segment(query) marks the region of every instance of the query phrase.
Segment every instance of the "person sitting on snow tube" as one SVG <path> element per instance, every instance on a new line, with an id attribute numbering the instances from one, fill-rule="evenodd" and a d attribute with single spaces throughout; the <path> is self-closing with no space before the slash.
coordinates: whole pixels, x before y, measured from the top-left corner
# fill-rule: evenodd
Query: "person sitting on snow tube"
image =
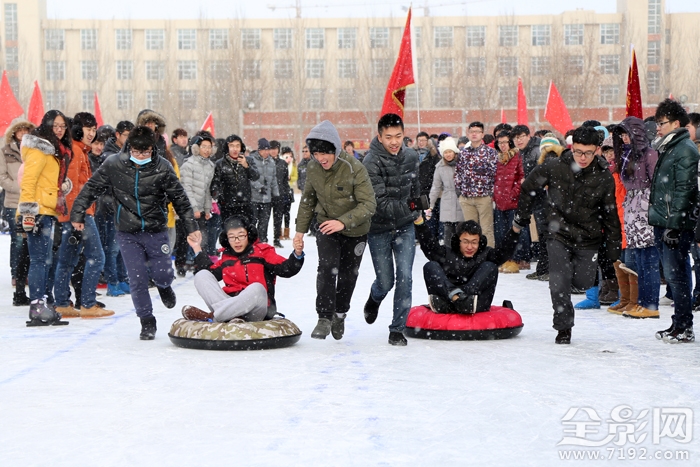
<path id="1" fill-rule="evenodd" d="M 200 321 L 227 322 L 235 318 L 240 318 L 246 321 L 260 321 L 274 317 L 276 313 L 276 304 L 274 294 L 275 281 L 277 276 L 288 278 L 294 276 L 301 270 L 304 260 L 303 239 L 295 239 L 293 244 L 294 252 L 286 259 L 276 253 L 273 246 L 259 241 L 256 228 L 243 218 L 232 217 L 226 220 L 219 240 L 224 250 L 220 260 L 213 264 L 207 253 L 202 251 L 201 242 L 188 238 L 188 242 L 196 255 L 195 260 L 196 273 L 194 278 L 195 288 L 206 304 L 210 311 L 205 311 L 190 305 L 184 306 L 182 312 L 184 319 Z M 223 291 L 219 284 L 219 280 L 224 282 Z"/>
<path id="2" fill-rule="evenodd" d="M 441 246 L 420 217 L 416 222 L 416 234 L 423 252 L 430 261 L 424 265 L 424 278 L 429 296 L 430 306 L 435 313 L 447 313 L 470 314 L 489 311 L 494 295 L 498 277 L 498 267 L 512 257 L 518 242 L 519 235 L 510 229 L 499 248 L 487 247 L 487 240 L 477 222 L 471 220 L 458 224 L 449 246 Z"/>

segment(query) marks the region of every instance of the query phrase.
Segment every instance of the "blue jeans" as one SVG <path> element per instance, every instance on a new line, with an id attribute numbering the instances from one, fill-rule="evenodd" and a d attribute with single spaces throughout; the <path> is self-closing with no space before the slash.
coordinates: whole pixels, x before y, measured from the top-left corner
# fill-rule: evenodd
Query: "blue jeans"
<path id="1" fill-rule="evenodd" d="M 81 307 L 90 308 L 96 304 L 96 289 L 105 261 L 104 253 L 93 215 L 85 215 L 84 228 L 82 232 L 82 240 L 74 244 L 70 243 L 69 239 L 73 234 L 74 230 L 70 222 L 62 222 L 62 235 L 60 248 L 59 246 L 54 288 L 54 297 L 56 305 L 64 307 L 69 305 L 71 275 L 80 258 L 81 252 L 86 258 L 80 299 Z"/>
<path id="2" fill-rule="evenodd" d="M 530 231 L 529 227 L 521 230 L 519 235 L 518 244 L 517 244 L 513 259 L 516 261 L 530 261 L 532 257 L 531 244 L 531 238 Z"/>
<path id="3" fill-rule="evenodd" d="M 671 249 L 662 240 L 664 228 L 654 227 L 656 244 L 661 256 L 666 280 L 672 292 L 674 303 L 674 312 L 672 319 L 675 327 L 682 329 L 692 328 L 693 323 L 692 302 L 692 273 L 690 269 L 689 256 L 690 245 L 694 240 L 694 231 L 681 231 L 679 244 Z"/>
<path id="4" fill-rule="evenodd" d="M 30 297 L 31 300 L 43 299 L 47 292 L 47 285 L 49 282 L 49 274 L 52 265 L 54 225 L 56 218 L 44 215 L 37 218 L 35 230 L 27 233 L 27 239 L 30 258 L 30 264 L 28 278 Z"/>
<path id="5" fill-rule="evenodd" d="M 495 241 L 496 247 L 500 246 L 506 235 L 512 226 L 514 215 L 516 210 L 506 210 L 502 211 L 494 208 L 494 219 Z"/>
<path id="6" fill-rule="evenodd" d="M 412 223 L 395 230 L 368 235 L 368 243 L 374 267 L 376 278 L 371 287 L 371 296 L 374 301 L 381 302 L 396 283 L 396 288 L 394 294 L 393 319 L 389 329 L 393 332 L 403 332 L 412 301 L 412 270 L 415 254 L 415 231 Z M 394 264 L 397 270 L 394 276 Z"/>
<path id="7" fill-rule="evenodd" d="M 11 278 L 16 278 L 16 271 L 20 256 L 23 242 L 23 238 L 21 234 L 16 233 L 16 220 L 15 218 L 17 209 L 5 207 L 4 210 L 4 219 L 8 222 L 10 238 L 11 238 L 10 251 Z"/>
<path id="8" fill-rule="evenodd" d="M 656 246 L 644 248 L 626 249 L 624 259 L 625 265 L 632 268 L 638 275 L 638 303 L 643 307 L 652 310 L 657 310 L 659 301 L 660 281 L 659 254 Z"/>
<path id="9" fill-rule="evenodd" d="M 218 252 L 217 251 L 217 244 L 222 228 L 222 220 L 220 215 L 216 214 L 212 214 L 210 219 L 207 222 L 207 231 L 206 233 L 208 236 L 207 248 L 206 253 L 210 256 L 216 256 Z"/>
<path id="10" fill-rule="evenodd" d="M 95 221 L 98 229 L 105 258 L 103 274 L 105 280 L 108 284 L 115 285 L 121 282 L 127 282 L 127 274 L 122 260 L 120 256 L 119 246 L 116 240 L 116 229 L 113 215 L 106 215 L 98 211 L 95 216 Z"/>

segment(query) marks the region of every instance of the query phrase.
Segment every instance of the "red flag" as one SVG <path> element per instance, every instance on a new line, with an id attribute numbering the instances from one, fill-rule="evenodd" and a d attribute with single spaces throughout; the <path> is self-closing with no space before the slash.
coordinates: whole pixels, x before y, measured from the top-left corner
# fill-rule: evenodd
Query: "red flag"
<path id="1" fill-rule="evenodd" d="M 521 78 L 518 78 L 517 99 L 517 121 L 518 125 L 529 125 L 528 120 L 527 102 Z"/>
<path id="2" fill-rule="evenodd" d="M 626 116 L 634 116 L 643 119 L 642 100 L 635 50 L 632 50 L 632 61 L 628 73 L 627 93 L 626 102 Z"/>
<path id="3" fill-rule="evenodd" d="M 502 124 L 503 123 L 507 123 L 507 120 L 505 112 L 503 108 L 501 108 L 500 119 Z"/>
<path id="4" fill-rule="evenodd" d="M 7 77 L 7 72 L 3 70 L 2 78 L 0 85 L 0 134 L 4 134 L 14 119 L 24 114 L 24 110 L 17 100 L 13 92 Z"/>
<path id="5" fill-rule="evenodd" d="M 42 95 L 37 80 L 34 83 L 34 89 L 30 101 L 27 113 L 27 117 L 30 122 L 37 126 L 39 126 L 43 117 L 45 112 L 44 108 Z"/>
<path id="6" fill-rule="evenodd" d="M 204 130 L 210 132 L 215 138 L 215 127 L 213 118 L 213 114 L 210 112 L 204 122 L 200 130 Z"/>
<path id="7" fill-rule="evenodd" d="M 407 86 L 415 83 L 412 59 L 411 34 L 411 8 L 409 8 L 407 20 L 404 30 L 399 52 L 392 74 L 389 80 L 385 95 L 381 112 L 381 116 L 390 113 L 396 114 L 403 118 L 405 91 Z"/>
<path id="8" fill-rule="evenodd" d="M 672 100 L 674 99 L 673 94 L 671 93 L 669 93 L 669 97 L 668 98 Z"/>
<path id="9" fill-rule="evenodd" d="M 573 128 L 573 124 L 567 108 L 554 83 L 551 81 L 544 114 L 545 118 L 557 131 L 563 135 L 568 131 Z"/>
<path id="10" fill-rule="evenodd" d="M 97 93 L 95 91 L 94 96 L 94 115 L 97 122 L 97 124 L 98 128 L 102 126 L 104 124 L 99 101 Z"/>

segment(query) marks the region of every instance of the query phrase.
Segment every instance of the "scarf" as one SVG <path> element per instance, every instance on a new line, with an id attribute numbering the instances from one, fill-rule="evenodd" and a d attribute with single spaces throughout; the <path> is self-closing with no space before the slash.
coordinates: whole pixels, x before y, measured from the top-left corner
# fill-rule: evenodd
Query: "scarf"
<path id="1" fill-rule="evenodd" d="M 66 148 L 63 144 L 59 143 L 58 151 L 55 155 L 59 163 L 58 189 L 56 210 L 59 215 L 68 215 L 65 196 L 72 188 L 72 181 L 66 177 L 67 171 L 72 158 L 72 153 L 70 149 Z M 64 182 L 67 182 L 68 186 L 64 186 Z"/>

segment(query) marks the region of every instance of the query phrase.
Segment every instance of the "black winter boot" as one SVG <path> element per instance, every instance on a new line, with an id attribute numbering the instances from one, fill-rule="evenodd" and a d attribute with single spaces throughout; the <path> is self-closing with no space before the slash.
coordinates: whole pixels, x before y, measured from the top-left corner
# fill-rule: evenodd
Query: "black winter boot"
<path id="1" fill-rule="evenodd" d="M 395 346 L 405 346 L 407 345 L 407 341 L 405 337 L 402 332 L 398 332 L 392 331 L 389 336 L 388 341 L 389 344 Z"/>
<path id="2" fill-rule="evenodd" d="M 568 329 L 560 330 L 557 335 L 555 339 L 555 343 L 558 344 L 570 344 L 571 340 L 571 328 Z"/>
<path id="3" fill-rule="evenodd" d="M 22 287 L 22 290 L 19 290 L 13 293 L 13 306 L 28 306 L 32 303 L 31 302 L 24 289 Z"/>
<path id="4" fill-rule="evenodd" d="M 27 327 L 45 326 L 69 325 L 68 321 L 61 321 L 61 314 L 56 312 L 52 306 L 48 306 L 43 300 L 36 300 L 30 305 L 29 314 L 29 321 L 26 322 Z"/>
<path id="5" fill-rule="evenodd" d="M 376 321 L 378 314 L 379 309 L 381 302 L 374 301 L 370 292 L 370 295 L 364 307 L 364 314 L 365 320 L 368 324 L 372 324 Z"/>
<path id="6" fill-rule="evenodd" d="M 456 312 L 453 310 L 449 301 L 441 296 L 437 295 L 429 295 L 429 302 L 431 310 L 435 313 L 444 314 L 448 314 Z"/>
<path id="7" fill-rule="evenodd" d="M 331 322 L 331 333 L 334 339 L 339 340 L 343 338 L 344 332 L 344 322 L 346 315 L 345 313 L 334 313 Z"/>
<path id="8" fill-rule="evenodd" d="M 174 291 L 171 286 L 169 286 L 164 288 L 158 287 L 157 288 L 162 301 L 166 308 L 171 309 L 176 306 L 176 296 Z"/>
<path id="9" fill-rule="evenodd" d="M 140 340 L 154 340 L 157 329 L 156 323 L 156 319 L 153 315 L 149 317 L 140 319 L 142 327 L 140 335 Z"/>
<path id="10" fill-rule="evenodd" d="M 326 318 L 319 318 L 318 322 L 316 326 L 312 332 L 311 337 L 315 339 L 325 339 L 331 331 L 331 321 Z"/>

